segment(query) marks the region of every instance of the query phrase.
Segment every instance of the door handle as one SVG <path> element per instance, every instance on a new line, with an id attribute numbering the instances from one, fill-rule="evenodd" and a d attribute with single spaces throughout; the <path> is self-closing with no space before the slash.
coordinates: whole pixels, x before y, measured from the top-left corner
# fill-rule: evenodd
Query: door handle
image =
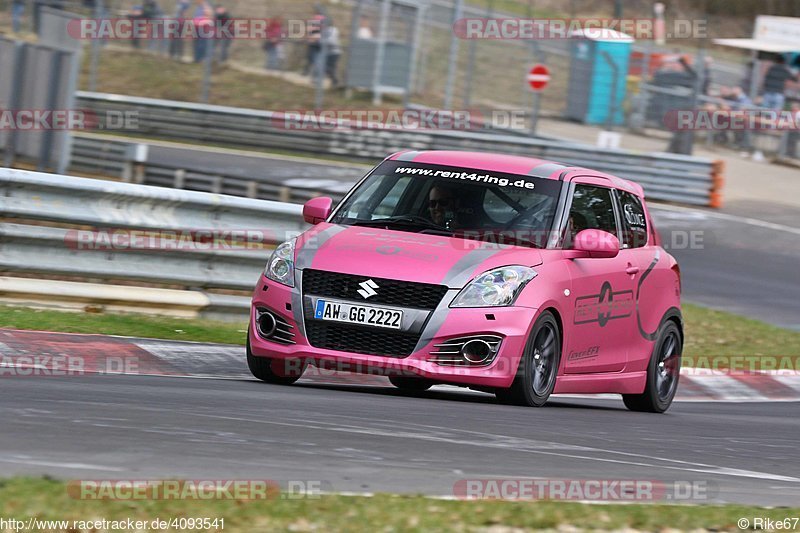
<path id="1" fill-rule="evenodd" d="M 627 268 L 626 269 L 626 273 L 630 275 L 634 275 L 638 273 L 639 271 L 640 270 L 638 266 L 634 266 L 629 264 Z"/>

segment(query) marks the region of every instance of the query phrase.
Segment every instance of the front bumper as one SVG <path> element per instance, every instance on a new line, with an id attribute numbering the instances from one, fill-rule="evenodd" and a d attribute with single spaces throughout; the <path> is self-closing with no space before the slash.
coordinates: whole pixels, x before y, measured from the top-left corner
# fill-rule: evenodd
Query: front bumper
<path id="1" fill-rule="evenodd" d="M 311 346 L 305 334 L 302 304 L 298 288 L 290 288 L 262 277 L 254 292 L 251 310 L 249 339 L 252 355 L 280 359 L 298 359 L 320 368 L 381 375 L 411 374 L 439 382 L 484 387 L 508 387 L 513 382 L 523 350 L 536 316 L 537 309 L 521 307 L 472 308 L 447 308 L 456 291 L 449 291 L 436 312 L 436 320 L 432 317 L 423 329 L 420 343 L 410 355 L 401 358 L 341 351 Z M 473 335 L 495 335 L 502 338 L 499 348 L 491 363 L 483 366 L 449 365 L 436 363 L 436 345 L 452 339 Z M 257 309 L 266 309 L 292 326 L 294 344 L 276 342 L 263 338 L 258 332 L 256 321 Z"/>

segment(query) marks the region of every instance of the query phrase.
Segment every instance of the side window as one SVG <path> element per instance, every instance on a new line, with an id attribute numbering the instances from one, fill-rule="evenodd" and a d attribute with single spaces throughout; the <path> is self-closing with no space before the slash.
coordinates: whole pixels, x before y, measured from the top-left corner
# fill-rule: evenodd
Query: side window
<path id="1" fill-rule="evenodd" d="M 623 248 L 636 248 L 646 246 L 648 238 L 648 232 L 647 223 L 641 199 L 637 196 L 624 191 L 618 191 L 619 195 L 623 225 Z"/>
<path id="2" fill-rule="evenodd" d="M 599 229 L 617 236 L 617 227 L 612 198 L 610 189 L 595 186 L 579 184 L 575 186 L 565 238 L 565 248 L 571 247 L 575 236 L 579 232 L 586 229 Z"/>

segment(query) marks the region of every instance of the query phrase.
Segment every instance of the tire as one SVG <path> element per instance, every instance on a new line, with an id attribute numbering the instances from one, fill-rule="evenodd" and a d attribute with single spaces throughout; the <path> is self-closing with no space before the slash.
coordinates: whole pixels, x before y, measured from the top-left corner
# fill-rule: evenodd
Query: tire
<path id="1" fill-rule="evenodd" d="M 402 390 L 413 391 L 417 391 L 419 392 L 427 390 L 433 385 L 433 382 L 426 380 L 422 378 L 402 376 L 389 376 L 389 381 L 396 387 Z"/>
<path id="2" fill-rule="evenodd" d="M 543 407 L 554 390 L 561 356 L 561 344 L 558 324 L 553 314 L 546 310 L 535 323 L 519 365 L 515 379 L 510 388 L 497 390 L 495 394 L 500 403 L 533 407 Z"/>
<path id="3" fill-rule="evenodd" d="M 296 361 L 281 359 L 273 359 L 265 357 L 260 357 L 253 355 L 250 348 L 249 333 L 246 347 L 248 367 L 252 375 L 261 381 L 272 384 L 285 385 L 290 385 L 296 382 L 302 375 L 308 363 L 302 363 L 299 369 L 293 363 Z"/>
<path id="4" fill-rule="evenodd" d="M 642 412 L 663 413 L 670 407 L 676 393 L 680 375 L 681 358 L 683 341 L 681 333 L 674 321 L 668 320 L 662 325 L 648 366 L 645 389 L 642 394 L 622 394 L 623 400 L 626 407 L 632 411 Z"/>

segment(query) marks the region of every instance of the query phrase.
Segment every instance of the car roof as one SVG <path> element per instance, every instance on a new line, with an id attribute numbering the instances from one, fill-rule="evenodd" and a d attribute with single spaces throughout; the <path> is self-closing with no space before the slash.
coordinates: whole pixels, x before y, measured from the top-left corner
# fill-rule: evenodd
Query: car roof
<path id="1" fill-rule="evenodd" d="M 575 166 L 564 163 L 529 157 L 494 153 L 463 151 L 437 150 L 425 150 L 421 151 L 408 150 L 395 153 L 385 159 L 389 160 L 459 167 L 521 175 L 528 175 L 548 179 L 558 180 L 577 175 L 595 176 L 608 179 L 613 187 L 644 197 L 643 188 L 637 183 L 595 170 Z"/>

